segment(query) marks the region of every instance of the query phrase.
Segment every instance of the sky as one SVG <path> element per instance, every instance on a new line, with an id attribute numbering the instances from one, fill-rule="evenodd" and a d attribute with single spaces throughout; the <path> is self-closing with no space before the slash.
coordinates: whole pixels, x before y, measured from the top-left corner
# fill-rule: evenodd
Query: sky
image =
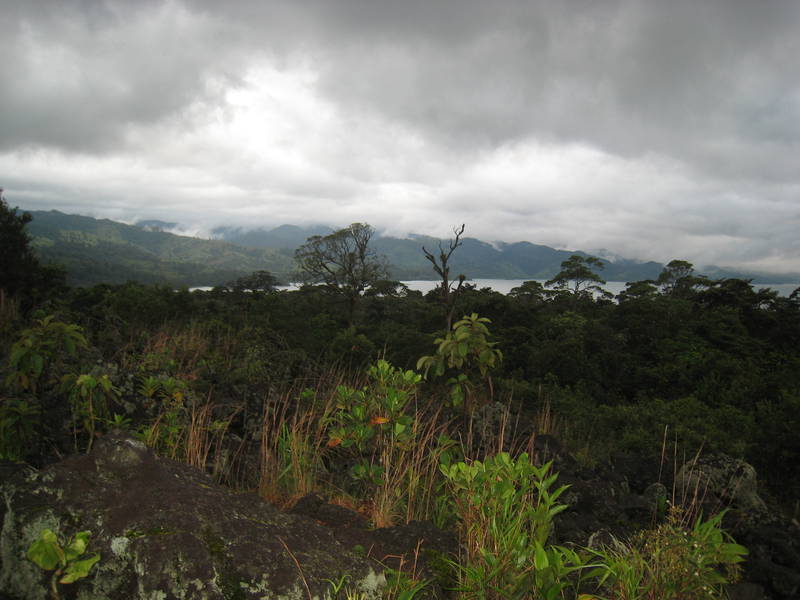
<path id="1" fill-rule="evenodd" d="M 800 272 L 800 3 L 795 0 L 535 0 L 523 1 L 445 0 L 172 0 L 0 0 L 0 184 L 10 205 L 32 210 L 56 210 L 130 222 L 152 218 L 181 223 L 181 230 L 206 237 L 215 226 L 272 227 L 283 224 L 344 226 L 358 220 L 390 235 L 423 234 L 446 237 L 463 222 L 468 236 L 490 241 L 523 241 L 663 262 L 673 259 L 769 272 Z"/>

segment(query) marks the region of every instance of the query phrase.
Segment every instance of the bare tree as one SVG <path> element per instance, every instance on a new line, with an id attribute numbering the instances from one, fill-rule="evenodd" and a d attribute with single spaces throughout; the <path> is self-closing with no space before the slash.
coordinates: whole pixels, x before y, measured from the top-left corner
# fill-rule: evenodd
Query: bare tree
<path id="1" fill-rule="evenodd" d="M 448 263 L 454 251 L 463 243 L 460 239 L 465 229 L 465 225 L 463 223 L 460 228 L 453 228 L 455 237 L 449 240 L 447 249 L 439 241 L 439 254 L 438 259 L 423 246 L 422 250 L 427 260 L 432 263 L 434 271 L 441 277 L 440 292 L 440 298 L 446 312 L 446 331 L 450 331 L 452 326 L 456 300 L 461 290 L 463 283 L 466 278 L 462 273 L 457 276 L 458 283 L 456 288 L 452 289 L 453 283 L 450 279 L 450 267 Z"/>

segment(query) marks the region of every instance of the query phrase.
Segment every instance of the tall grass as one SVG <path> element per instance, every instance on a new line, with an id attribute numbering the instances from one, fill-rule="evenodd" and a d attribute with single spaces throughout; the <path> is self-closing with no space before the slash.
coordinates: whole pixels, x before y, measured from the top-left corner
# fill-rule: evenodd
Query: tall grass
<path id="1" fill-rule="evenodd" d="M 402 522 L 431 519 L 438 520 L 440 482 L 441 478 L 439 471 L 442 455 L 450 450 L 454 443 L 448 435 L 448 421 L 444 418 L 441 406 L 427 406 L 416 411 L 411 442 L 402 444 L 382 444 L 379 459 L 383 469 L 383 481 L 375 490 L 370 515 L 376 527 L 387 527 Z"/>
<path id="2" fill-rule="evenodd" d="M 326 430 L 328 417 L 335 408 L 335 389 L 349 379 L 348 373 L 340 369 L 331 369 L 315 380 L 314 387 L 300 388 L 294 385 L 284 390 L 267 395 L 263 403 L 260 435 L 259 490 L 261 495 L 276 504 L 287 504 L 309 493 L 329 491 L 331 487 L 323 459 L 327 442 Z"/>

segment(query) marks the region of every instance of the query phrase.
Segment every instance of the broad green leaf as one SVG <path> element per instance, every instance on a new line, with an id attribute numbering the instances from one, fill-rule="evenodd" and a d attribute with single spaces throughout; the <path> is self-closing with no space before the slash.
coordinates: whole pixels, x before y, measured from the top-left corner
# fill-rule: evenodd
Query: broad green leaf
<path id="1" fill-rule="evenodd" d="M 100 555 L 96 553 L 82 560 L 71 562 L 66 568 L 63 576 L 59 579 L 59 583 L 64 584 L 72 583 L 77 580 L 87 577 L 91 569 L 100 559 Z"/>
<path id="2" fill-rule="evenodd" d="M 547 569 L 549 565 L 549 561 L 548 556 L 542 545 L 537 542 L 535 548 L 534 561 L 534 565 L 538 571 L 539 570 Z"/>
<path id="3" fill-rule="evenodd" d="M 34 354 L 31 358 L 31 373 L 36 379 L 40 376 L 43 370 L 44 362 L 43 357 L 38 354 Z"/>
<path id="4" fill-rule="evenodd" d="M 64 552 L 59 545 L 55 534 L 52 530 L 46 529 L 40 534 L 40 538 L 33 542 L 29 548 L 26 555 L 28 559 L 35 563 L 41 568 L 47 570 L 52 570 L 64 563 Z"/>
<path id="5" fill-rule="evenodd" d="M 75 535 L 68 545 L 64 549 L 65 557 L 66 561 L 70 561 L 84 554 L 88 546 L 88 541 L 91 534 L 91 531 L 82 531 L 75 534 Z"/>

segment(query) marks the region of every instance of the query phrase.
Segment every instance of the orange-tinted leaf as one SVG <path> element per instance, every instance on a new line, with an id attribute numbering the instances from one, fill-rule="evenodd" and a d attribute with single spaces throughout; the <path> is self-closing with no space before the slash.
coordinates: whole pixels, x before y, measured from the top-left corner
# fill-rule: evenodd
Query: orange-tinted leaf
<path id="1" fill-rule="evenodd" d="M 331 438 L 327 444 L 327 447 L 331 448 L 337 446 L 341 444 L 342 440 L 341 438 Z"/>
<path id="2" fill-rule="evenodd" d="M 373 425 L 377 425 L 387 423 L 389 422 L 389 419 L 385 417 L 381 416 L 376 416 L 371 419 L 370 424 Z"/>

